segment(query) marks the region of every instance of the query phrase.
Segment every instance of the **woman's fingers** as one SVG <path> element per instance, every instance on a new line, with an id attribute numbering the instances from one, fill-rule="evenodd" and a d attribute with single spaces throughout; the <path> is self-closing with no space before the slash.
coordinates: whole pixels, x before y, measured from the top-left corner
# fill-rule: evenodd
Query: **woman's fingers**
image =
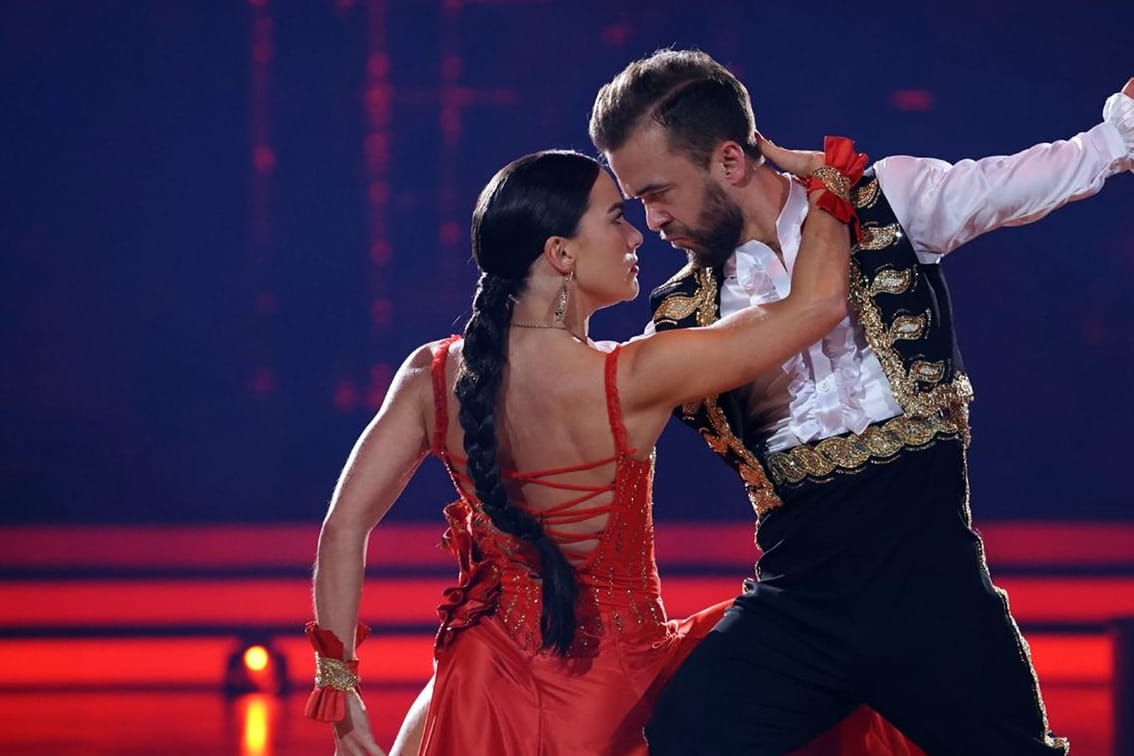
<path id="1" fill-rule="evenodd" d="M 758 144 L 763 154 L 785 172 L 794 174 L 801 177 L 809 177 L 815 169 L 823 164 L 823 152 L 787 149 L 779 146 L 756 131 L 755 136 Z"/>

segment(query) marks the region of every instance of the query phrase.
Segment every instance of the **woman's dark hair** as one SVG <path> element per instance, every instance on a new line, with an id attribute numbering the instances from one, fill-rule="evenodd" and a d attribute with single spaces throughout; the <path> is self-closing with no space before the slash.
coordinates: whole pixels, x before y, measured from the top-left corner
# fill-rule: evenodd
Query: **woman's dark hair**
<path id="1" fill-rule="evenodd" d="M 573 568 L 536 518 L 509 500 L 499 470 L 496 416 L 506 354 L 507 335 L 515 300 L 525 289 L 530 267 L 540 256 L 550 236 L 573 237 L 587 208 L 590 193 L 601 169 L 597 161 L 576 152 L 545 151 L 521 157 L 501 169 L 482 190 L 472 217 L 471 238 L 473 255 L 482 272 L 473 301 L 472 314 L 464 330 L 463 363 L 455 386 L 467 460 L 467 470 L 484 511 L 498 529 L 532 543 L 541 559 L 542 599 L 541 626 L 542 646 L 566 655 L 573 641 L 576 626 L 575 605 L 577 590 Z"/>

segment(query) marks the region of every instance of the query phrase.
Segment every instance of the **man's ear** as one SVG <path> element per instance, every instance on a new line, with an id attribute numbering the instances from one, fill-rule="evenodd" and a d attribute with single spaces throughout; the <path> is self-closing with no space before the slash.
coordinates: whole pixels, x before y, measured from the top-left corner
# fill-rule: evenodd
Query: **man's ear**
<path id="1" fill-rule="evenodd" d="M 574 253 L 567 238 L 559 236 L 550 236 L 545 242 L 543 255 L 554 269 L 562 275 L 566 275 L 573 269 L 575 262 Z"/>
<path id="2" fill-rule="evenodd" d="M 715 175 L 717 179 L 723 183 L 735 185 L 742 184 L 747 178 L 749 167 L 747 156 L 742 147 L 736 141 L 726 140 L 717 147 L 712 156 L 710 166 L 710 172 Z"/>

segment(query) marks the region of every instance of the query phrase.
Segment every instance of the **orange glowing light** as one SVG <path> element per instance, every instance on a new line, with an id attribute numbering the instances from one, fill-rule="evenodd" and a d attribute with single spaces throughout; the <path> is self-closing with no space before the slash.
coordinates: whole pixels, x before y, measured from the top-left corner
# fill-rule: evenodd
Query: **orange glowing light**
<path id="1" fill-rule="evenodd" d="M 250 646 L 244 653 L 243 660 L 246 668 L 251 671 L 256 672 L 260 672 L 266 669 L 269 663 L 270 658 L 267 649 L 260 645 Z"/>
<path id="2" fill-rule="evenodd" d="M 243 732 L 241 756 L 264 756 L 269 753 L 270 738 L 269 707 L 265 696 L 257 695 L 248 698 L 244 712 Z"/>

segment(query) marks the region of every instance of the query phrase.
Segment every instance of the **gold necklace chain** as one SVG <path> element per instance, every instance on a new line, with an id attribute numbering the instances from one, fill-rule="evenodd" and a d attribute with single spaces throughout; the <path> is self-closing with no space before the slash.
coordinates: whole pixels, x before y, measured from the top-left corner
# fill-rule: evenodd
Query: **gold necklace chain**
<path id="1" fill-rule="evenodd" d="M 565 325 L 530 323 L 510 322 L 509 327 L 533 329 L 563 330 L 567 332 L 575 338 L 584 343 L 588 341 L 572 331 Z"/>

